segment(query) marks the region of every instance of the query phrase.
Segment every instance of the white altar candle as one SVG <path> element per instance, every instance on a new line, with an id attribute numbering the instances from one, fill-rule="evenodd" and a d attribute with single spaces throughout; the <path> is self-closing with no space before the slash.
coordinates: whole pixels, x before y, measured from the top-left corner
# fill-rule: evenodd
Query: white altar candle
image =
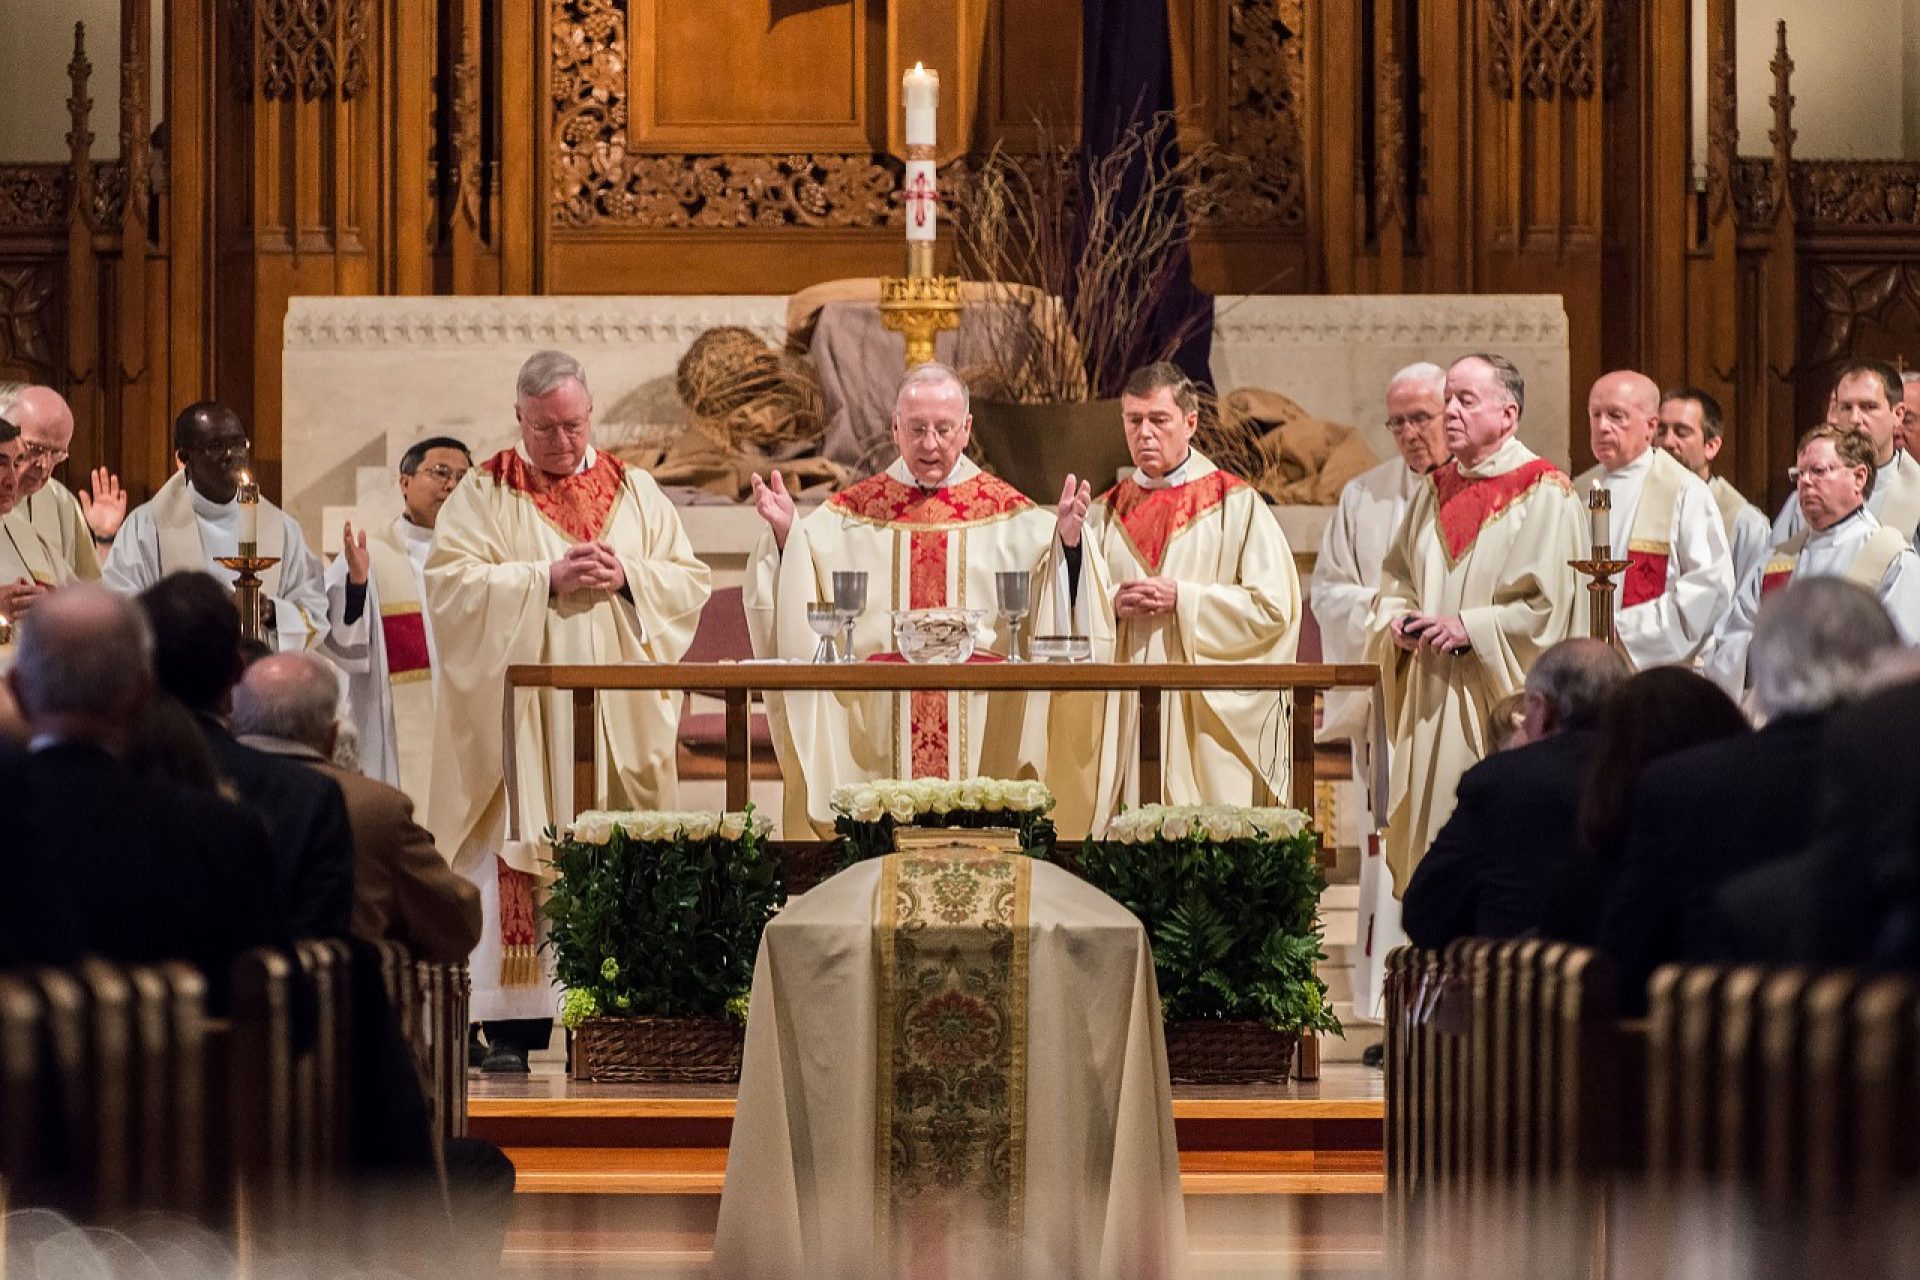
<path id="1" fill-rule="evenodd" d="M 903 75 L 903 96 L 906 114 L 906 155 L 904 198 L 906 213 L 906 234 L 909 241 L 934 241 L 937 218 L 937 178 L 934 158 L 938 89 L 938 74 L 917 63 Z"/>
<path id="2" fill-rule="evenodd" d="M 1590 540 L 1594 548 L 1610 547 L 1610 511 L 1608 507 L 1598 505 L 1598 498 L 1604 491 L 1597 481 L 1592 486 L 1589 506 Z"/>
<path id="3" fill-rule="evenodd" d="M 247 471 L 242 471 L 238 480 L 237 497 L 239 512 L 238 540 L 245 554 L 252 554 L 251 548 L 256 548 L 258 541 L 259 491 Z"/>

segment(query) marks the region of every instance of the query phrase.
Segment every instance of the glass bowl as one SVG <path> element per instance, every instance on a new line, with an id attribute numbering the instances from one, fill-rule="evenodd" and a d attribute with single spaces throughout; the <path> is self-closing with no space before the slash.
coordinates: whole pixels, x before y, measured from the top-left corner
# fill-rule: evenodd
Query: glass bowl
<path id="1" fill-rule="evenodd" d="M 1092 650 L 1090 637 L 1075 635 L 1035 635 L 1030 638 L 1028 647 L 1031 658 L 1035 661 L 1062 662 L 1077 662 L 1090 660 Z"/>
<path id="2" fill-rule="evenodd" d="M 945 608 L 893 611 L 892 616 L 896 649 L 909 663 L 965 663 L 975 651 L 977 628 L 985 616 L 985 610 Z"/>

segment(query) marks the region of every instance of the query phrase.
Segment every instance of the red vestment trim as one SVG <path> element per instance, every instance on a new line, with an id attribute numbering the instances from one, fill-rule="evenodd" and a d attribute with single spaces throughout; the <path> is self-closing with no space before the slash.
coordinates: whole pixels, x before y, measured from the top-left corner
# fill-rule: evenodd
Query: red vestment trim
<path id="1" fill-rule="evenodd" d="M 1760 592 L 1762 600 L 1787 586 L 1793 575 L 1794 562 L 1789 562 L 1785 568 L 1776 568 L 1770 565 L 1763 573 Z"/>
<path id="2" fill-rule="evenodd" d="M 1146 490 L 1129 478 L 1118 483 L 1102 497 L 1147 567 L 1157 573 L 1171 539 L 1194 521 L 1220 505 L 1229 493 L 1247 484 L 1237 476 L 1216 470 L 1188 483 L 1167 488 Z"/>
<path id="3" fill-rule="evenodd" d="M 1657 599 L 1664 593 L 1669 570 L 1669 555 L 1662 553 L 1630 549 L 1622 590 L 1622 609 Z"/>
<path id="4" fill-rule="evenodd" d="M 909 694 L 911 777 L 947 777 L 950 771 L 948 693 L 940 690 L 919 690 Z M 947 557 L 949 538 L 945 531 L 920 530 L 911 533 L 909 540 L 909 609 L 944 608 L 947 603 Z"/>
<path id="5" fill-rule="evenodd" d="M 536 876 L 513 869 L 502 859 L 496 858 L 498 874 L 498 900 L 501 928 L 502 958 L 501 985 L 527 985 L 537 981 L 539 972 L 537 961 Z"/>
<path id="6" fill-rule="evenodd" d="M 862 520 L 899 527 L 929 529 L 948 528 L 996 520 L 1034 507 L 1034 503 L 1005 482 L 983 473 L 951 487 L 929 491 L 899 481 L 884 472 L 860 482 L 828 499 L 827 505 L 838 512 Z"/>
<path id="7" fill-rule="evenodd" d="M 1431 473 L 1430 480 L 1435 490 L 1437 519 L 1442 540 L 1451 560 L 1456 562 L 1472 548 L 1483 528 L 1542 484 L 1556 485 L 1571 495 L 1572 487 L 1567 476 L 1547 460 L 1537 458 L 1509 472 L 1489 477 L 1463 476 L 1457 461 L 1450 460 Z"/>
<path id="8" fill-rule="evenodd" d="M 413 672 L 430 670 L 430 658 L 423 615 L 417 608 L 406 612 L 383 613 L 381 620 L 390 678 Z"/>
<path id="9" fill-rule="evenodd" d="M 596 450 L 594 463 L 584 471 L 570 476 L 552 476 L 529 463 L 517 450 L 509 448 L 484 461 L 481 468 L 503 486 L 528 497 L 543 517 L 562 533 L 579 542 L 595 541 L 603 535 L 622 490 L 625 466 L 604 450 Z"/>

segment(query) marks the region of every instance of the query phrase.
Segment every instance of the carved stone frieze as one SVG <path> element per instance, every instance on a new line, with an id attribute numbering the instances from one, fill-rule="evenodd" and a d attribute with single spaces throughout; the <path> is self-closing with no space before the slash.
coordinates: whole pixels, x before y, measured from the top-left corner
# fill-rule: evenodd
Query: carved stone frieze
<path id="1" fill-rule="evenodd" d="M 310 102 L 338 92 L 343 99 L 352 99 L 367 91 L 371 78 L 369 38 L 371 0 L 229 0 L 238 66 L 244 87 L 271 102 L 297 98 Z"/>
<path id="2" fill-rule="evenodd" d="M 0 165 L 0 231 L 17 232 L 54 229 L 63 223 L 68 199 L 68 165 L 53 163 Z"/>
<path id="3" fill-rule="evenodd" d="M 36 380 L 53 381 L 56 370 L 56 303 L 61 266 L 56 261 L 0 264 L 0 366 L 36 375 Z"/>
<path id="4" fill-rule="evenodd" d="M 1813 270 L 1809 289 L 1822 310 L 1821 333 L 1808 358 L 1815 367 L 1854 352 L 1855 329 L 1864 321 L 1890 328 L 1898 313 L 1905 310 L 1913 319 L 1904 328 L 1909 332 L 1920 330 L 1920 263 L 1889 263 L 1861 265 L 1822 264 Z"/>
<path id="5" fill-rule="evenodd" d="M 1488 0 L 1488 84 L 1499 97 L 1511 99 L 1518 93 L 1547 102 L 1561 95 L 1582 99 L 1592 97 L 1602 72 L 1600 0 Z M 1618 75 L 1610 63 L 1606 70 Z"/>

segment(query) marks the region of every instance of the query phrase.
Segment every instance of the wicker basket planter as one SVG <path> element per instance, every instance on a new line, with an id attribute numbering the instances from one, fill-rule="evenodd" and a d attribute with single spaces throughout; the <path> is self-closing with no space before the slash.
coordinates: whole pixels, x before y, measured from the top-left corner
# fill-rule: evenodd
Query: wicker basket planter
<path id="1" fill-rule="evenodd" d="M 1165 1039 L 1171 1083 L 1207 1085 L 1228 1084 L 1285 1083 L 1290 1077 L 1298 1036 L 1292 1033 L 1281 1032 L 1250 1020 L 1192 1019 L 1166 1022 Z"/>
<path id="2" fill-rule="evenodd" d="M 732 1018 L 672 1017 L 603 1017 L 586 1019 L 573 1029 L 572 1079 L 608 1083 L 737 1083 L 740 1075 L 744 1027 Z"/>

